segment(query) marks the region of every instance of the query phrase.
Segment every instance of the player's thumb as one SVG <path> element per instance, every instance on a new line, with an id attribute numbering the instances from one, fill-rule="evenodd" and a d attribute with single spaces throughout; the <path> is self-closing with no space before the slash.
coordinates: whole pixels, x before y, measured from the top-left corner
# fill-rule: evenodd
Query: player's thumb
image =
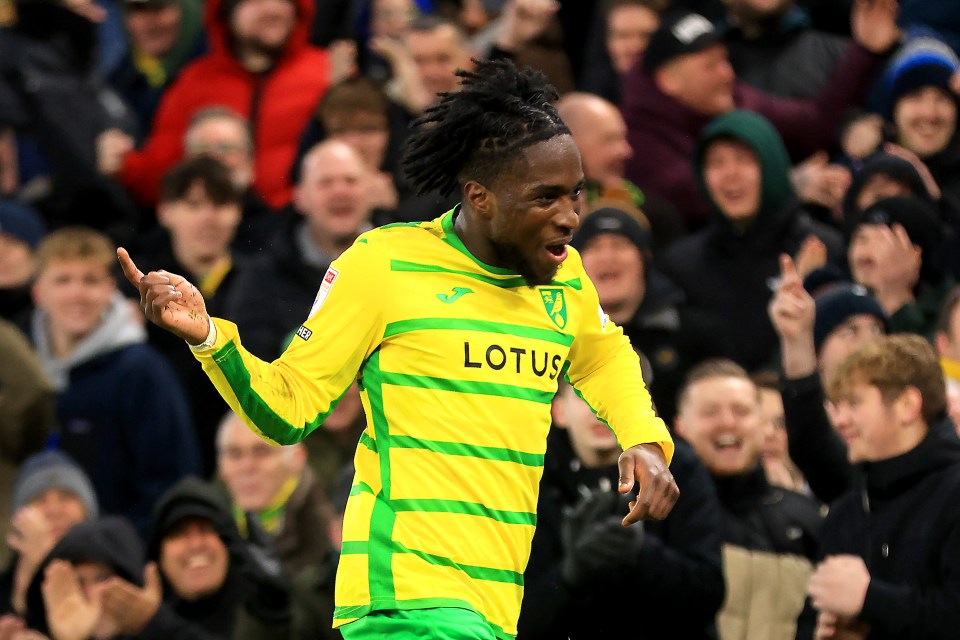
<path id="1" fill-rule="evenodd" d="M 634 482 L 634 462 L 631 455 L 627 452 L 623 452 L 618 459 L 619 478 L 618 485 L 618 491 L 621 493 L 627 493 L 633 488 Z"/>

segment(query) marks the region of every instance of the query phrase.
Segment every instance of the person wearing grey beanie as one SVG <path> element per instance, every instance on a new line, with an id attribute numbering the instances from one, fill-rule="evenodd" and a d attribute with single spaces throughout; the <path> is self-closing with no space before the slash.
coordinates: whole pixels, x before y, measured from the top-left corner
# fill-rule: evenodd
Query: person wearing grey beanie
<path id="1" fill-rule="evenodd" d="M 0 614 L 11 612 L 23 613 L 27 588 L 38 567 L 52 548 L 75 524 L 97 517 L 99 510 L 97 498 L 89 478 L 70 457 L 60 451 L 44 451 L 28 458 L 21 466 L 13 486 L 11 531 L 7 541 L 14 554 L 11 564 L 0 576 Z"/>
<path id="2" fill-rule="evenodd" d="M 50 489 L 57 489 L 70 493 L 82 503 L 88 517 L 96 517 L 98 513 L 98 501 L 89 478 L 71 457 L 61 451 L 49 450 L 37 454 L 27 459 L 21 467 L 14 484 L 12 500 L 12 509 L 13 513 L 32 502 Z"/>

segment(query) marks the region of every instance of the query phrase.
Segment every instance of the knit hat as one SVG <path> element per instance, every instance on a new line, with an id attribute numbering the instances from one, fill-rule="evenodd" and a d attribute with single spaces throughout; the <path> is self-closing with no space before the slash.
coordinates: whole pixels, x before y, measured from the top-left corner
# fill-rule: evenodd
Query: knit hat
<path id="1" fill-rule="evenodd" d="M 32 209 L 15 201 L 4 199 L 0 201 L 0 233 L 10 235 L 22 241 L 34 249 L 38 246 L 46 232 L 44 224 L 39 215 Z"/>
<path id="2" fill-rule="evenodd" d="M 618 208 L 606 207 L 595 211 L 585 218 L 573 238 L 571 245 L 579 251 L 583 250 L 593 238 L 601 234 L 615 234 L 625 237 L 633 243 L 642 254 L 650 251 L 651 237 L 649 230 L 645 228 L 631 216 Z"/>
<path id="3" fill-rule="evenodd" d="M 888 118 L 891 117 L 896 104 L 903 95 L 927 86 L 938 87 L 953 95 L 949 83 L 953 74 L 960 70 L 960 60 L 950 47 L 934 37 L 922 36 L 913 39 L 903 46 L 890 63 L 884 75 L 883 86 L 887 97 L 886 108 Z"/>
<path id="4" fill-rule="evenodd" d="M 865 210 L 861 216 L 857 219 L 851 232 L 851 238 L 856 228 L 864 224 L 885 225 L 890 226 L 897 224 L 903 226 L 912 243 L 920 247 L 922 251 L 921 277 L 926 281 L 934 281 L 940 276 L 936 272 L 937 255 L 946 238 L 945 229 L 932 206 L 918 197 L 892 197 L 879 200 Z"/>
<path id="5" fill-rule="evenodd" d="M 875 176 L 882 175 L 905 186 L 913 196 L 917 197 L 930 204 L 934 205 L 934 200 L 916 167 L 908 161 L 900 157 L 881 152 L 872 156 L 853 174 L 851 182 L 843 201 L 844 223 L 848 229 L 854 224 L 861 213 L 857 206 L 857 200 L 864 188 Z"/>
<path id="6" fill-rule="evenodd" d="M 829 263 L 813 270 L 803 278 L 803 287 L 810 295 L 815 297 L 820 294 L 837 286 L 846 286 L 851 284 L 849 278 L 846 273 L 835 264 Z"/>
<path id="7" fill-rule="evenodd" d="M 166 491 L 159 499 L 154 510 L 154 524 L 148 539 L 147 550 L 147 559 L 158 560 L 162 541 L 183 519 L 195 517 L 209 520 L 220 537 L 228 548 L 235 548 L 239 542 L 240 535 L 233 517 L 228 497 L 213 485 L 191 476 L 185 478 Z"/>
<path id="8" fill-rule="evenodd" d="M 12 509 L 14 513 L 47 490 L 56 489 L 67 491 L 76 496 L 84 504 L 87 518 L 95 518 L 98 514 L 98 502 L 92 485 L 86 474 L 75 461 L 63 452 L 52 450 L 33 455 L 23 462 L 15 480 L 12 495 Z"/>
<path id="9" fill-rule="evenodd" d="M 815 348 L 818 354 L 827 337 L 840 325 L 851 317 L 858 315 L 871 315 L 882 321 L 885 331 L 888 329 L 888 319 L 880 305 L 864 287 L 852 284 L 843 286 L 839 285 L 834 287 L 819 295 L 815 299 L 815 312 L 814 337 Z"/>
<path id="10" fill-rule="evenodd" d="M 651 75 L 664 64 L 680 56 L 701 51 L 719 42 L 722 38 L 714 26 L 708 19 L 696 13 L 674 12 L 664 17 L 658 28 L 651 37 L 642 59 L 642 69 L 647 75 Z"/>

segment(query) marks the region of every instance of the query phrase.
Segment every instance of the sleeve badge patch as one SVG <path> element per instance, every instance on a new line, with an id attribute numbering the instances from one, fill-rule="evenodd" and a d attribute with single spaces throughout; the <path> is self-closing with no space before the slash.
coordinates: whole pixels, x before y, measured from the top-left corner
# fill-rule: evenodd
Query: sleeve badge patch
<path id="1" fill-rule="evenodd" d="M 333 285 L 339 275 L 339 271 L 331 266 L 325 274 L 309 314 L 308 318 L 313 317 L 323 304 Z"/>
<path id="2" fill-rule="evenodd" d="M 307 341 L 312 335 L 312 331 L 304 326 L 302 324 L 296 332 L 296 335 L 305 341 Z"/>

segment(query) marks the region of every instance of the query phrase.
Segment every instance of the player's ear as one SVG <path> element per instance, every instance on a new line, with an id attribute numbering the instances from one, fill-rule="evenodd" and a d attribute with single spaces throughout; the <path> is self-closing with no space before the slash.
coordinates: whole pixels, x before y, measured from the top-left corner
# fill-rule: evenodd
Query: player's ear
<path id="1" fill-rule="evenodd" d="M 487 219 L 491 218 L 496 210 L 497 206 L 496 196 L 491 189 L 475 180 L 470 180 L 465 183 L 463 188 L 464 200 L 480 217 Z"/>

